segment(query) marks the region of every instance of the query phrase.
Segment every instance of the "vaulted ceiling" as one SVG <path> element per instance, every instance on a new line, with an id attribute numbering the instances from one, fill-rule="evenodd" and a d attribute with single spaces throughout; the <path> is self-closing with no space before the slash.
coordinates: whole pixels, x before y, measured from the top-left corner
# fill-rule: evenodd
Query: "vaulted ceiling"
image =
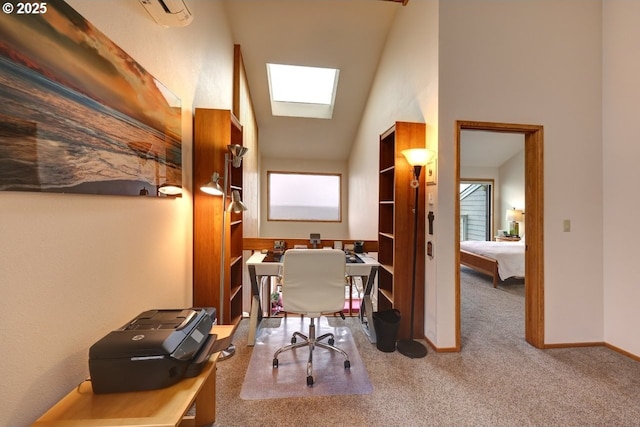
<path id="1" fill-rule="evenodd" d="M 224 0 L 235 44 L 240 44 L 259 128 L 261 155 L 268 158 L 330 160 L 344 161 L 348 158 L 380 59 L 395 15 L 407 0 Z M 338 68 L 340 72 L 334 111 L 332 119 L 315 119 L 272 116 L 266 67 L 266 63 L 273 63 Z M 471 166 L 496 167 L 522 149 L 522 137 L 517 135 L 476 132 L 469 132 L 463 140 L 461 163 Z"/>
<path id="2" fill-rule="evenodd" d="M 226 0 L 225 5 L 235 43 L 240 45 L 259 127 L 260 149 L 262 157 L 327 160 L 346 160 L 349 155 L 385 43 L 396 11 L 403 7 L 402 1 L 358 0 L 316 0 L 312 1 L 288 0 Z M 271 111 L 266 66 L 268 62 L 286 64 L 338 68 L 340 73 L 332 119 L 313 119 L 272 116 Z"/>

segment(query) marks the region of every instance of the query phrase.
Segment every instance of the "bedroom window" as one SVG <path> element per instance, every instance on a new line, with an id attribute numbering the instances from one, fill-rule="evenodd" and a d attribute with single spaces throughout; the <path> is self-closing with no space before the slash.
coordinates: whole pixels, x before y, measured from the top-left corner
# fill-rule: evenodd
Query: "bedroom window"
<path id="1" fill-rule="evenodd" d="M 492 240 L 492 224 L 493 182 L 489 181 L 469 181 L 461 180 L 460 189 L 460 240 L 476 240 L 485 241 Z"/>
<path id="2" fill-rule="evenodd" d="M 269 172 L 267 173 L 268 189 L 268 221 L 300 221 L 341 222 L 341 174 L 333 174 L 292 172 Z"/>

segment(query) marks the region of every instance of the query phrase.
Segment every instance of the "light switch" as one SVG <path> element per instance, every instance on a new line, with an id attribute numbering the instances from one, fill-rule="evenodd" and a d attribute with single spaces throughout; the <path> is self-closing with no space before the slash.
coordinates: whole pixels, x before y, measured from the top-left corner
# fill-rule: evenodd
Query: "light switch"
<path id="1" fill-rule="evenodd" d="M 565 219 L 563 222 L 563 231 L 566 232 L 570 232 L 571 230 L 571 222 L 569 219 Z"/>

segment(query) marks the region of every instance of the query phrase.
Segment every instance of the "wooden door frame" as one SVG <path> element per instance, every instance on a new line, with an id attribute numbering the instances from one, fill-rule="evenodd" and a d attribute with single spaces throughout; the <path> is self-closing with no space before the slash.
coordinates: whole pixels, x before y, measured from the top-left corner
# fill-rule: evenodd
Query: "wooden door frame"
<path id="1" fill-rule="evenodd" d="M 455 125 L 456 190 L 455 201 L 455 216 L 459 219 L 460 211 L 459 193 L 460 183 L 460 138 L 462 130 L 479 130 L 497 132 L 519 133 L 524 135 L 525 165 L 525 208 L 526 220 L 524 224 L 526 240 L 525 249 L 525 338 L 527 342 L 538 348 L 544 348 L 544 230 L 543 225 L 544 197 L 543 177 L 544 173 L 543 160 L 543 127 L 538 125 L 510 124 L 489 122 L 467 121 L 458 120 Z M 455 258 L 455 294 L 456 316 L 456 349 L 461 350 L 460 262 L 459 221 L 456 219 L 454 236 Z"/>

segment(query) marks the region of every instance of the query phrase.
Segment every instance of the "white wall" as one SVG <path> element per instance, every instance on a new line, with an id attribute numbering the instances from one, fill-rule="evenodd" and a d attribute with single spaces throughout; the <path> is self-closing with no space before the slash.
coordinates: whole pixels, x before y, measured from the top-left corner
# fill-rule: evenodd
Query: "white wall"
<path id="1" fill-rule="evenodd" d="M 509 230 L 509 223 L 506 219 L 506 210 L 514 208 L 524 210 L 525 204 L 525 181 L 524 158 L 524 150 L 509 159 L 499 167 L 499 173 L 500 178 L 499 191 L 499 203 L 497 203 L 498 210 L 496 213 L 496 218 L 500 229 Z M 524 222 L 520 222 L 519 227 L 519 235 L 524 234 Z M 526 219 L 526 211 L 525 213 L 525 221 Z"/>
<path id="2" fill-rule="evenodd" d="M 260 237 L 266 238 L 270 237 L 291 238 L 309 238 L 310 233 L 320 233 L 322 239 L 349 239 L 348 226 L 349 211 L 348 200 L 349 195 L 348 184 L 349 180 L 347 172 L 346 162 L 337 161 L 286 159 L 262 158 L 260 166 L 261 170 L 260 174 Z M 338 222 L 281 221 L 268 221 L 268 194 L 267 190 L 268 184 L 267 171 L 286 172 L 339 173 L 342 177 L 342 221 Z M 365 237 L 354 237 L 363 239 Z"/>
<path id="3" fill-rule="evenodd" d="M 638 101 L 640 97 L 640 56 L 629 53 L 636 52 L 640 38 L 640 2 L 632 1 L 607 0 L 603 5 L 604 54 L 603 87 L 604 109 L 603 120 L 604 202 L 604 260 L 605 338 L 606 342 L 640 357 L 640 311 L 637 306 L 640 299 L 640 290 L 634 245 L 640 238 L 640 230 L 635 226 L 637 213 L 640 209 L 640 204 L 636 196 L 640 173 L 636 163 L 640 155 L 640 146 L 637 141 Z"/>
<path id="4" fill-rule="evenodd" d="M 601 6 L 599 2 L 538 0 L 517 2 L 462 0 L 453 2 L 411 2 L 398 13 L 376 77 L 349 164 L 353 190 L 376 182 L 377 157 L 370 153 L 377 151 L 378 135 L 395 120 L 426 121 L 430 132 L 427 139 L 430 147 L 437 139 L 438 161 L 438 185 L 427 189 L 436 195 L 435 214 L 435 258 L 427 261 L 426 323 L 425 330 L 428 338 L 440 349 L 455 346 L 455 294 L 454 211 L 455 185 L 454 128 L 456 119 L 544 125 L 545 207 L 545 343 L 602 342 L 604 338 L 602 245 L 601 80 Z M 352 198 L 352 216 L 357 204 L 375 206 L 377 194 Z M 571 219 L 572 232 L 562 233 L 563 219 Z M 366 224 L 368 234 L 376 226 L 372 220 Z"/>
<path id="5" fill-rule="evenodd" d="M 113 0 L 101 2 L 70 0 L 69 4 L 96 26 L 181 99 L 183 107 L 183 184 L 187 187 L 183 198 L 174 200 L 127 197 L 0 192 L 0 287 L 0 334 L 2 338 L 3 359 L 0 365 L 0 426 L 27 426 L 88 375 L 88 349 L 95 341 L 148 308 L 190 307 L 192 291 L 192 216 L 191 201 L 192 107 L 230 108 L 232 95 L 233 43 L 222 6 L 217 2 L 189 2 L 196 18 L 190 26 L 183 28 L 163 28 L 154 23 L 137 0 Z"/>
<path id="6" fill-rule="evenodd" d="M 443 211 L 438 227 L 444 236 L 453 229 L 453 214 L 454 201 L 449 188 L 454 178 L 453 163 L 445 160 L 453 157 L 453 124 L 456 119 L 544 125 L 544 157 L 545 343 L 603 342 L 602 262 L 601 65 L 601 6 L 599 2 L 585 2 L 577 0 L 505 2 L 504 1 L 446 1 L 440 3 L 440 138 L 439 143 L 440 207 Z M 454 323 L 448 321 L 455 303 L 452 286 L 454 263 L 453 241 L 439 239 L 438 287 L 443 298 L 438 300 L 438 344 L 446 346 L 453 344 Z M 571 233 L 562 233 L 563 218 L 572 220 Z"/>
<path id="7" fill-rule="evenodd" d="M 438 129 L 438 33 L 439 29 L 438 16 L 439 1 L 412 1 L 398 10 L 386 44 L 349 159 L 350 216 L 349 227 L 351 236 L 365 236 L 369 239 L 377 240 L 378 173 L 379 167 L 379 136 L 397 121 L 426 123 L 426 147 L 437 151 Z M 426 332 L 433 337 L 434 332 L 437 296 L 435 286 L 428 286 L 426 296 Z M 431 285 L 436 280 L 434 260 L 426 258 L 426 282 Z M 440 185 L 422 188 L 436 198 L 440 190 Z M 438 205 L 428 207 L 435 212 L 437 223 L 439 215 Z"/>
<path id="8" fill-rule="evenodd" d="M 437 14 L 438 2 L 430 1 L 413 1 L 398 10 L 384 50 L 362 119 L 349 158 L 349 203 L 350 207 L 349 230 L 351 235 L 373 240 L 377 240 L 378 214 L 377 209 L 378 203 L 379 137 L 397 121 L 426 123 L 426 147 L 433 149 L 437 149 L 438 85 L 437 65 L 438 49 L 437 41 L 438 25 Z M 429 187 L 430 191 L 436 191 L 436 187 Z M 405 39 L 408 29 L 410 38 Z"/>

